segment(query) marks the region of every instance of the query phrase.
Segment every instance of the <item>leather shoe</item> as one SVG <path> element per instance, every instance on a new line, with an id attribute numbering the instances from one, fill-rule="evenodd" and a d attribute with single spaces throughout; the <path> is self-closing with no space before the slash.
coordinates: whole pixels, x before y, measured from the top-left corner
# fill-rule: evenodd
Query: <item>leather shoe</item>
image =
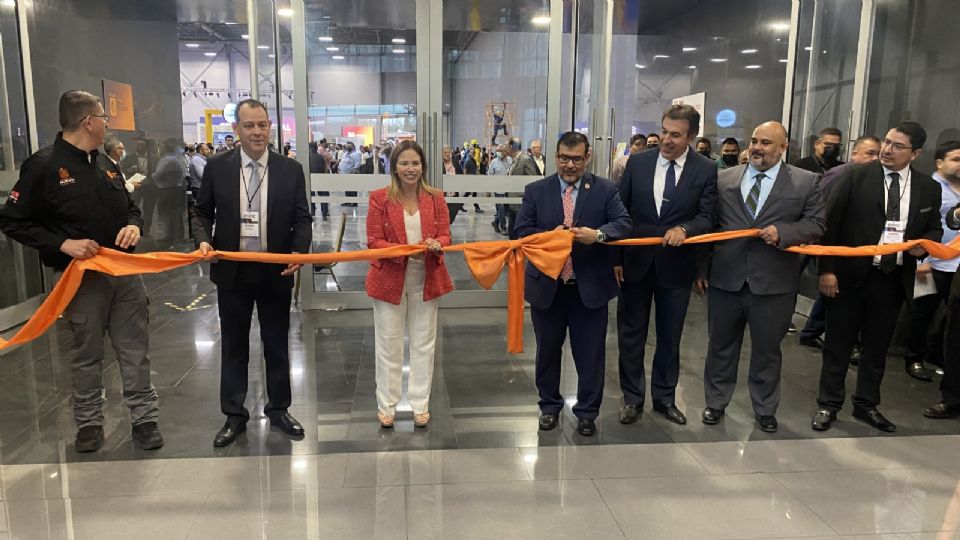
<path id="1" fill-rule="evenodd" d="M 104 436 L 102 426 L 95 425 L 93 426 L 86 426 L 79 429 L 76 435 L 75 444 L 75 450 L 79 453 L 85 453 L 96 452 L 102 447 L 104 440 Z"/>
<path id="2" fill-rule="evenodd" d="M 707 425 L 716 425 L 724 415 L 724 411 L 708 407 L 704 409 L 701 418 L 702 422 Z"/>
<path id="3" fill-rule="evenodd" d="M 288 435 L 295 437 L 302 437 L 304 434 L 304 430 L 301 424 L 287 412 L 270 417 L 270 423 L 272 427 L 276 427 Z"/>
<path id="4" fill-rule="evenodd" d="M 654 403 L 653 407 L 654 411 L 661 413 L 667 420 L 680 425 L 686 425 L 687 420 L 683 413 L 672 403 L 665 405 Z"/>
<path id="5" fill-rule="evenodd" d="M 864 422 L 878 430 L 886 432 L 896 432 L 896 426 L 888 420 L 875 408 L 866 409 L 860 408 L 855 408 L 853 412 L 853 417 Z"/>
<path id="6" fill-rule="evenodd" d="M 632 424 L 638 420 L 642 412 L 642 404 L 641 406 L 626 404 L 621 410 L 619 414 L 619 421 L 623 424 Z"/>
<path id="7" fill-rule="evenodd" d="M 836 420 L 836 413 L 825 409 L 819 409 L 813 417 L 811 425 L 813 430 L 820 431 L 825 431 L 829 429 L 833 421 Z"/>
<path id="8" fill-rule="evenodd" d="M 594 420 L 580 418 L 578 422 L 577 432 L 583 436 L 593 436 L 596 432 L 596 426 Z"/>
<path id="9" fill-rule="evenodd" d="M 924 417 L 935 419 L 948 419 L 960 416 L 960 407 L 953 405 L 948 405 L 941 402 L 929 408 L 925 409 L 922 413 Z"/>
<path id="10" fill-rule="evenodd" d="M 557 428 L 559 413 L 554 414 L 548 413 L 542 413 L 539 418 L 539 430 L 549 431 Z"/>
<path id="11" fill-rule="evenodd" d="M 142 450 L 153 450 L 161 448 L 164 443 L 163 439 L 159 431 L 157 422 L 147 422 L 132 426 L 132 438 L 138 447 Z"/>
<path id="12" fill-rule="evenodd" d="M 761 431 L 768 433 L 775 433 L 778 428 L 778 423 L 776 418 L 772 415 L 756 415 L 756 420 L 757 424 Z"/>
<path id="13" fill-rule="evenodd" d="M 926 382 L 931 382 L 933 379 L 933 374 L 931 370 L 925 368 L 921 362 L 915 362 L 906 366 L 906 373 L 915 379 Z"/>
<path id="14" fill-rule="evenodd" d="M 213 443 L 215 447 L 223 447 L 230 444 L 242 433 L 246 430 L 246 423 L 232 423 L 228 421 L 224 425 L 217 433 Z"/>
<path id="15" fill-rule="evenodd" d="M 800 345 L 812 348 L 818 349 L 822 349 L 824 345 L 823 339 L 817 336 L 812 337 L 800 337 L 799 340 Z"/>

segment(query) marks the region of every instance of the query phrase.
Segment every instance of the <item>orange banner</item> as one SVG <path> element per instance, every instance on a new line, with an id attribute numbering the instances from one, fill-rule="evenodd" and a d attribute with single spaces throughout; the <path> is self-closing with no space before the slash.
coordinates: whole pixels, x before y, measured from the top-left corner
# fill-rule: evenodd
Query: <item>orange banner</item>
<path id="1" fill-rule="evenodd" d="M 467 243 L 443 248 L 447 252 L 463 252 L 468 266 L 475 280 L 487 289 L 493 286 L 506 266 L 508 270 L 508 353 L 516 354 L 523 351 L 523 333 L 524 263 L 528 260 L 547 276 L 557 279 L 572 247 L 573 234 L 562 230 L 540 233 L 518 240 Z M 0 351 L 35 339 L 49 329 L 68 306 L 80 285 L 85 271 L 92 270 L 116 276 L 161 272 L 207 260 L 196 251 L 189 253 L 158 252 L 143 254 L 129 254 L 103 248 L 94 257 L 84 260 L 74 260 L 67 268 L 60 280 L 34 315 L 8 340 L 0 339 Z M 223 260 L 288 264 L 292 263 L 311 264 L 363 261 L 412 255 L 426 251 L 424 246 L 404 245 L 387 248 L 346 252 L 307 254 L 284 254 L 241 252 L 213 252 Z M 870 256 L 892 254 L 920 245 L 932 256 L 942 259 L 949 259 L 960 256 L 960 238 L 946 245 L 928 240 L 915 240 L 904 243 L 853 247 L 811 245 L 786 248 L 790 252 L 818 256 Z M 754 229 L 707 234 L 687 239 L 684 244 L 697 244 L 760 236 L 760 231 Z M 659 245 L 662 238 L 640 238 L 615 241 L 610 245 L 631 246 Z"/>

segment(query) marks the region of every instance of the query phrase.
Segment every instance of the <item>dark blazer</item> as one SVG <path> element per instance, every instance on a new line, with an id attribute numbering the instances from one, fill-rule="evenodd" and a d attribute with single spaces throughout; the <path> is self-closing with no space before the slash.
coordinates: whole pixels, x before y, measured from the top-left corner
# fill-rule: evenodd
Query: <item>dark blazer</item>
<path id="1" fill-rule="evenodd" d="M 877 244 L 881 237 L 885 222 L 884 172 L 879 160 L 871 163 L 850 167 L 834 182 L 827 205 L 827 228 L 821 242 L 825 245 L 854 246 Z M 935 180 L 911 167 L 910 204 L 904 236 L 904 240 L 925 239 L 940 241 L 943 232 L 940 213 L 942 188 Z M 856 288 L 864 283 L 873 264 L 873 257 L 819 257 L 819 272 L 836 274 L 841 295 L 844 289 Z M 907 298 L 912 298 L 917 259 L 904 251 L 903 256 L 903 279 Z"/>
<path id="2" fill-rule="evenodd" d="M 194 213 L 191 219 L 192 230 L 197 244 L 208 241 L 216 250 L 237 251 L 240 246 L 240 171 L 241 157 L 239 147 L 235 149 L 210 156 L 204 171 Z M 296 161 L 271 151 L 268 159 L 267 214 L 267 247 L 270 253 L 309 253 L 312 239 L 312 222 L 307 201 L 305 177 L 301 165 Z M 211 265 L 211 280 L 220 287 L 232 288 L 236 280 L 238 262 L 221 261 Z M 276 265 L 278 269 L 267 274 L 292 286 L 294 276 L 280 276 L 283 265 Z"/>
<path id="3" fill-rule="evenodd" d="M 96 159 L 96 165 L 112 179 L 118 178 L 122 183 L 125 179 L 124 173 L 121 169 L 120 164 L 115 163 L 104 153 L 98 153 Z"/>
<path id="4" fill-rule="evenodd" d="M 574 212 L 574 226 L 585 226 L 603 231 L 609 241 L 628 237 L 630 230 L 630 217 L 620 200 L 615 183 L 588 173 L 582 178 Z M 587 308 L 594 309 L 602 306 L 618 295 L 619 289 L 613 273 L 615 248 L 601 244 L 585 245 L 574 241 L 572 252 L 573 267 L 582 302 Z M 553 230 L 563 223 L 563 210 L 559 176 L 555 174 L 528 184 L 525 188 L 521 209 L 516 222 L 516 235 L 521 238 L 540 232 Z M 553 302 L 559 282 L 543 274 L 529 262 L 526 267 L 525 288 L 525 298 L 534 308 L 547 309 Z"/>
<path id="5" fill-rule="evenodd" d="M 818 185 L 818 175 L 783 163 L 770 193 L 756 218 L 749 213 L 741 191 L 741 181 L 747 166 L 741 165 L 720 171 L 718 182 L 718 232 L 748 229 L 761 229 L 771 225 L 777 226 L 780 241 L 776 247 L 767 244 L 758 237 L 715 242 L 709 252 L 709 286 L 731 292 L 739 292 L 747 283 L 752 293 L 760 295 L 796 293 L 799 285 L 801 259 L 799 254 L 782 251 L 783 248 L 816 242 L 823 234 L 826 221 L 824 205 Z M 701 266 L 701 276 L 707 275 Z"/>
<path id="6" fill-rule="evenodd" d="M 717 168 L 715 163 L 690 149 L 687 153 L 686 161 L 677 183 L 677 193 L 663 215 L 658 215 L 653 195 L 653 186 L 659 152 L 657 148 L 630 155 L 619 185 L 620 197 L 631 218 L 633 225 L 630 236 L 635 238 L 660 237 L 669 229 L 681 225 L 686 229 L 688 237 L 711 233 L 716 219 L 717 187 Z M 648 272 L 651 264 L 657 268 L 657 281 L 659 285 L 673 288 L 689 286 L 695 278 L 697 246 L 664 247 L 660 246 L 622 247 L 622 264 L 624 268 L 624 280 L 628 283 L 638 283 Z"/>

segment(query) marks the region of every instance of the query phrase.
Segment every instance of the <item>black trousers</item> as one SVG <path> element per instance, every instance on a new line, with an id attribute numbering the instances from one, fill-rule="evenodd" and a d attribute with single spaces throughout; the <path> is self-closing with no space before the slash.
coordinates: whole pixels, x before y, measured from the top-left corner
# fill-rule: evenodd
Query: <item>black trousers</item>
<path id="1" fill-rule="evenodd" d="M 670 288 L 658 286 L 655 266 L 651 264 L 646 276 L 638 283 L 624 283 L 621 288 L 617 311 L 620 386 L 623 393 L 625 404 L 642 407 L 645 400 L 645 349 L 650 319 L 651 307 L 655 302 L 656 344 L 651 373 L 651 394 L 654 402 L 663 405 L 670 405 L 675 403 L 675 392 L 679 376 L 679 358 L 681 336 L 690 296 L 691 287 Z"/>
<path id="2" fill-rule="evenodd" d="M 943 365 L 944 374 L 940 383 L 940 389 L 943 403 L 952 406 L 960 406 L 960 297 L 950 295 L 948 303 L 948 311 L 945 338 Z"/>
<path id="3" fill-rule="evenodd" d="M 932 276 L 937 290 L 936 294 L 929 295 L 914 299 L 910 301 L 909 320 L 906 360 L 906 365 L 927 360 L 936 365 L 943 365 L 943 354 L 945 326 L 942 321 L 934 321 L 937 311 L 943 303 L 947 301 L 954 272 L 946 272 L 933 269 Z"/>
<path id="4" fill-rule="evenodd" d="M 862 333 L 863 349 L 858 366 L 856 388 L 852 398 L 854 407 L 864 409 L 875 407 L 881 403 L 880 388 L 885 370 L 886 354 L 894 334 L 900 309 L 905 295 L 902 278 L 902 268 L 898 266 L 894 271 L 888 274 L 875 267 L 871 269 L 864 284 L 855 289 L 840 283 L 840 293 L 834 298 L 828 298 L 826 306 L 826 334 L 819 386 L 818 404 L 821 408 L 835 412 L 841 409 L 845 399 L 845 379 L 847 374 L 850 355 L 857 341 L 858 333 Z"/>
<path id="5" fill-rule="evenodd" d="M 596 309 L 590 309 L 583 305 L 577 286 L 560 284 L 553 303 L 548 309 L 530 308 L 537 344 L 535 368 L 540 410 L 544 413 L 557 414 L 564 408 L 564 399 L 560 392 L 562 349 L 569 328 L 572 353 L 578 377 L 577 403 L 571 409 L 578 418 L 593 420 L 597 417 L 602 400 L 604 383 L 606 330 L 608 317 L 606 304 Z"/>
<path id="6" fill-rule="evenodd" d="M 228 418 L 228 422 L 243 423 L 249 419 L 249 411 L 244 407 L 248 386 L 249 340 L 253 309 L 256 305 L 266 370 L 266 388 L 268 401 L 264 409 L 264 414 L 269 417 L 284 413 L 291 404 L 291 393 L 288 340 L 291 294 L 291 287 L 275 278 L 266 278 L 266 272 L 281 272 L 277 265 L 268 265 L 257 263 L 239 263 L 237 286 L 230 288 L 218 287 L 218 305 L 221 327 L 221 369 L 220 392 L 221 410 Z"/>

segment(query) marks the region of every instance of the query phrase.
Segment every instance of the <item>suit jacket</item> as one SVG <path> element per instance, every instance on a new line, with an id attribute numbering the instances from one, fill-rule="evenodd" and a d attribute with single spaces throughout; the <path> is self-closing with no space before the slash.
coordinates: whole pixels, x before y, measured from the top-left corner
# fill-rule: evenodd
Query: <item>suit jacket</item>
<path id="1" fill-rule="evenodd" d="M 815 174 L 783 163 L 770 193 L 756 218 L 750 215 L 741 191 L 741 181 L 747 166 L 741 165 L 720 171 L 718 181 L 718 232 L 776 226 L 780 240 L 776 247 L 767 244 L 759 238 L 745 238 L 714 243 L 708 253 L 707 266 L 701 265 L 700 276 L 709 275 L 709 285 L 725 291 L 738 292 L 747 284 L 751 292 L 759 295 L 794 293 L 799 289 L 801 255 L 780 250 L 783 248 L 816 242 L 823 234 L 826 222 L 824 205 Z"/>
<path id="2" fill-rule="evenodd" d="M 103 152 L 97 154 L 96 161 L 97 166 L 108 175 L 112 179 L 117 178 L 122 182 L 125 180 L 123 171 L 121 169 L 120 165 L 116 163 Z"/>
<path id="3" fill-rule="evenodd" d="M 650 149 L 630 156 L 619 184 L 619 193 L 624 205 L 630 214 L 633 226 L 630 237 L 660 237 L 670 228 L 682 225 L 690 237 L 712 232 L 716 217 L 717 189 L 717 169 L 715 163 L 692 150 L 688 151 L 685 165 L 677 182 L 677 191 L 674 199 L 662 215 L 658 215 L 653 195 L 654 175 L 658 166 L 659 149 Z M 673 288 L 688 287 L 694 279 L 698 246 L 663 247 L 659 246 L 621 247 L 624 279 L 628 284 L 641 281 L 652 265 L 657 269 L 656 278 L 658 285 Z"/>
<path id="4" fill-rule="evenodd" d="M 370 193 L 366 227 L 368 248 L 377 249 L 408 243 L 404 218 L 404 211 L 401 202 L 389 199 L 387 187 Z M 400 304 L 404 285 L 408 257 L 371 260 L 365 281 L 366 293 L 372 298 L 394 304 Z M 443 247 L 451 244 L 449 213 L 442 192 L 432 195 L 421 189 L 418 200 L 422 239 L 435 238 Z M 453 290 L 453 284 L 445 264 L 444 254 L 426 252 L 425 257 L 426 274 L 422 300 L 429 301 Z"/>
<path id="5" fill-rule="evenodd" d="M 522 175 L 543 176 L 543 171 L 540 170 L 535 161 L 529 154 L 522 152 L 514 159 L 512 168 L 509 173 L 511 175 Z"/>
<path id="6" fill-rule="evenodd" d="M 574 211 L 574 226 L 585 226 L 603 231 L 609 241 L 628 237 L 630 230 L 630 218 L 621 201 L 615 184 L 608 180 L 586 173 L 582 179 Z M 601 244 L 585 245 L 574 241 L 572 252 L 573 267 L 581 299 L 584 305 L 591 309 L 599 308 L 618 295 L 619 289 L 613 273 L 615 248 Z M 562 223 L 564 218 L 559 176 L 555 174 L 529 184 L 525 188 L 521 209 L 515 224 L 517 236 L 522 238 L 536 233 L 553 230 Z M 528 262 L 525 273 L 525 298 L 534 308 L 547 309 L 553 302 L 559 281 L 542 274 L 534 265 Z"/>
<path id="7" fill-rule="evenodd" d="M 208 242 L 217 250 L 238 251 L 240 247 L 240 181 L 241 153 L 238 145 L 232 150 L 210 156 L 204 170 L 199 193 L 191 221 L 194 237 L 197 243 Z M 272 253 L 309 253 L 312 241 L 312 221 L 306 196 L 306 184 L 303 170 L 298 162 L 271 151 L 268 159 L 266 235 L 268 251 Z M 238 263 L 233 261 L 220 261 L 211 265 L 211 280 L 220 287 L 232 288 L 236 282 Z M 284 265 L 272 265 L 278 268 L 266 272 L 270 277 L 292 287 L 294 276 L 279 276 Z"/>
<path id="8" fill-rule="evenodd" d="M 882 166 L 878 160 L 871 163 L 850 167 L 835 181 L 827 205 L 827 228 L 822 240 L 823 245 L 857 246 L 862 245 L 875 245 L 880 240 L 886 219 L 884 175 Z M 910 204 L 904 236 L 905 241 L 923 238 L 939 242 L 943 233 L 940 210 L 942 190 L 940 184 L 928 176 L 911 167 Z M 840 291 L 861 286 L 866 279 L 873 264 L 873 257 L 819 257 L 819 272 L 836 274 Z M 904 251 L 903 256 L 903 280 L 908 299 L 912 295 L 917 259 Z"/>

